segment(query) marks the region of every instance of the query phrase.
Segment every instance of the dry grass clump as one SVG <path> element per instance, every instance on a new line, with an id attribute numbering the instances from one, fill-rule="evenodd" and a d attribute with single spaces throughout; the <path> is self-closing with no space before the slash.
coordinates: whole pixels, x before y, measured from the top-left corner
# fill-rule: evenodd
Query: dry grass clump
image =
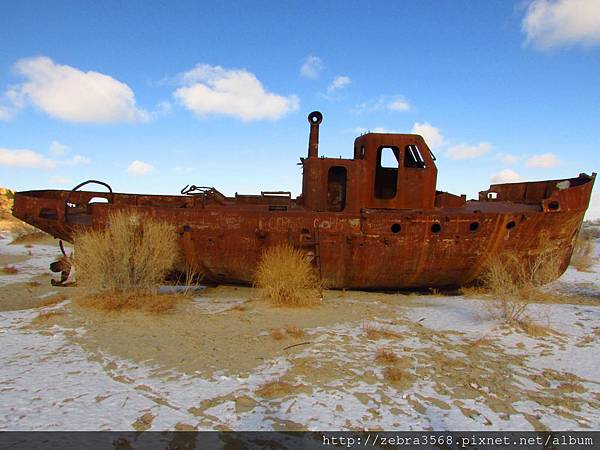
<path id="1" fill-rule="evenodd" d="M 153 314 L 159 314 L 171 312 L 184 297 L 178 294 L 159 294 L 151 292 L 142 293 L 138 292 L 119 292 L 113 293 L 105 292 L 81 297 L 76 300 L 77 304 L 81 306 L 94 308 L 103 311 L 117 311 L 132 310 L 141 311 Z"/>
<path id="2" fill-rule="evenodd" d="M 391 351 L 393 350 L 383 348 L 379 348 L 377 351 L 375 360 L 381 363 L 393 363 L 397 362 L 399 358 L 398 357 L 395 352 Z"/>
<path id="3" fill-rule="evenodd" d="M 17 267 L 10 265 L 6 266 L 4 266 L 1 270 L 3 274 L 9 275 L 13 275 L 19 273 L 19 269 Z"/>
<path id="4" fill-rule="evenodd" d="M 81 304 L 103 310 L 113 310 L 136 309 L 154 313 L 169 312 L 182 295 L 158 295 L 158 289 L 169 271 L 173 268 L 178 256 L 177 236 L 173 225 L 150 218 L 123 213 L 117 213 L 109 216 L 107 225 L 104 229 L 83 231 L 76 234 L 74 238 L 75 257 L 73 260 L 77 275 L 78 284 L 87 289 L 90 294 L 77 302 Z"/>
<path id="5" fill-rule="evenodd" d="M 146 292 L 155 291 L 167 274 L 173 267 L 178 254 L 175 227 L 167 223 L 148 218 L 122 213 L 110 215 L 105 229 L 85 231 L 76 234 L 74 238 L 74 261 L 79 284 L 95 291 L 116 292 Z"/>
<path id="6" fill-rule="evenodd" d="M 404 382 L 408 380 L 409 376 L 407 372 L 401 368 L 392 366 L 393 367 L 386 367 L 383 372 L 385 380 L 392 383 L 399 383 Z"/>
<path id="7" fill-rule="evenodd" d="M 517 322 L 518 326 L 527 334 L 533 337 L 542 337 L 547 336 L 555 332 L 548 327 L 535 322 L 528 318 L 524 318 Z"/>
<path id="8" fill-rule="evenodd" d="M 587 390 L 581 383 L 575 382 L 565 382 L 567 383 L 562 383 L 556 388 L 559 392 L 564 393 L 570 394 L 571 393 L 583 394 L 583 393 L 587 392 Z"/>
<path id="9" fill-rule="evenodd" d="M 486 269 L 481 278 L 485 291 L 493 297 L 490 309 L 492 313 L 507 322 L 517 322 L 524 318 L 528 305 L 532 301 L 540 301 L 545 295 L 538 288 L 542 285 L 554 280 L 560 275 L 561 262 L 556 255 L 556 251 L 554 247 L 549 246 L 536 255 L 525 257 L 510 253 L 506 253 L 493 256 L 488 262 Z"/>
<path id="10" fill-rule="evenodd" d="M 261 289 L 264 298 L 273 304 L 279 306 L 285 306 L 298 307 L 314 305 L 320 303 L 322 296 L 322 285 L 316 272 L 304 253 L 288 244 L 281 244 L 267 249 L 262 256 L 255 274 L 255 286 Z"/>
<path id="11" fill-rule="evenodd" d="M 375 324 L 371 323 L 363 323 L 362 328 L 366 335 L 370 339 L 393 338 L 402 338 L 403 336 L 401 333 L 386 327 L 379 326 Z"/>
<path id="12" fill-rule="evenodd" d="M 589 271 L 594 262 L 593 254 L 595 245 L 593 235 L 586 230 L 582 230 L 579 234 L 576 241 L 573 251 L 570 264 L 579 271 Z"/>

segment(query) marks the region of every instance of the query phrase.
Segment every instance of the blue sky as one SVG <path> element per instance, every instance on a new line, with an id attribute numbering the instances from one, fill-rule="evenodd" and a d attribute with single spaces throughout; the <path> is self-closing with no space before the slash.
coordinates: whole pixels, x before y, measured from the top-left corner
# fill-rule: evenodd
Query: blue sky
<path id="1" fill-rule="evenodd" d="M 323 111 L 320 152 L 328 156 L 351 157 L 353 139 L 366 130 L 422 133 L 438 157 L 438 188 L 473 197 L 492 182 L 570 177 L 600 169 L 600 0 L 448 1 L 316 2 L 133 2 L 2 2 L 0 9 L 0 185 L 17 189 L 69 188 L 88 178 L 106 180 L 117 192 L 176 193 L 186 184 L 213 185 L 227 194 L 285 189 L 298 196 L 301 186 L 298 158 L 306 153 L 308 134 L 307 113 L 316 109 Z M 600 217 L 598 195 L 589 217 Z"/>

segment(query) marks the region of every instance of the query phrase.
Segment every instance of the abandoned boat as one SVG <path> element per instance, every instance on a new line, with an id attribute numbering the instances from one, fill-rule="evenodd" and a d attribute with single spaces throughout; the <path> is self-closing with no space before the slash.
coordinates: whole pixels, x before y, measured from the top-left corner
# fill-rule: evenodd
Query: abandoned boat
<path id="1" fill-rule="evenodd" d="M 492 185 L 475 200 L 436 190 L 437 169 L 434 156 L 421 135 L 366 133 L 355 139 L 353 159 L 319 157 L 318 142 L 321 113 L 316 111 L 309 114 L 310 132 L 307 158 L 300 158 L 303 169 L 302 194 L 294 199 L 289 192 L 262 192 L 258 195 L 225 196 L 213 187 L 186 186 L 179 195 L 147 195 L 116 193 L 105 183 L 92 180 L 82 183 L 71 190 L 38 190 L 15 193 L 14 216 L 62 240 L 71 241 L 76 230 L 105 226 L 110 212 L 122 211 L 165 220 L 176 225 L 181 248 L 188 264 L 201 269 L 206 280 L 218 283 L 251 283 L 257 263 L 264 249 L 275 244 L 287 242 L 306 251 L 327 286 L 334 288 L 377 289 L 405 289 L 461 286 L 475 280 L 482 273 L 491 255 L 509 252 L 526 261 L 548 250 L 549 242 L 560 261 L 560 274 L 568 267 L 576 238 L 589 202 L 596 173 L 565 179 Z M 107 192 L 87 192 L 78 189 L 92 183 L 103 185 Z"/>

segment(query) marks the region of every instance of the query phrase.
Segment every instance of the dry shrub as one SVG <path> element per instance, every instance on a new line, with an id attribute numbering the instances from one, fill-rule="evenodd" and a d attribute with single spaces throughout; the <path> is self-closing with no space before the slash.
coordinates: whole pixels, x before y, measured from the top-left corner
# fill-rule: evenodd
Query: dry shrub
<path id="1" fill-rule="evenodd" d="M 400 383 L 406 381 L 409 377 L 406 371 L 401 368 L 391 366 L 393 367 L 386 367 L 383 372 L 385 380 L 389 382 L 396 383 Z"/>
<path id="2" fill-rule="evenodd" d="M 307 306 L 317 304 L 321 301 L 322 293 L 322 285 L 316 272 L 304 253 L 288 244 L 281 244 L 269 248 L 263 253 L 255 275 L 255 286 L 261 289 L 264 298 L 275 305 L 296 307 Z"/>
<path id="3" fill-rule="evenodd" d="M 19 273 L 19 269 L 14 266 L 10 265 L 6 266 L 5 265 L 2 269 L 2 273 L 8 275 L 13 275 Z"/>
<path id="4" fill-rule="evenodd" d="M 118 293 L 131 294 L 129 293 L 146 294 L 156 291 L 168 272 L 172 269 L 178 255 L 177 236 L 173 225 L 153 219 L 127 213 L 116 213 L 109 216 L 108 223 L 105 229 L 84 231 L 77 233 L 74 238 L 74 263 L 79 284 L 96 292 Z"/>
<path id="5" fill-rule="evenodd" d="M 540 298 L 541 292 L 538 287 L 556 279 L 560 275 L 561 263 L 553 246 L 542 247 L 542 251 L 535 255 L 525 257 L 512 253 L 497 254 L 490 258 L 481 279 L 486 292 L 492 296 L 491 312 L 495 315 L 507 322 L 517 322 L 524 318 L 529 303 Z"/>
<path id="6" fill-rule="evenodd" d="M 594 262 L 593 255 L 595 246 L 593 237 L 591 233 L 583 231 L 579 233 L 576 241 L 571 258 L 570 264 L 579 271 L 589 271 Z"/>
<path id="7" fill-rule="evenodd" d="M 395 363 L 399 359 L 398 357 L 392 350 L 383 348 L 379 348 L 377 351 L 375 360 L 382 363 Z"/>
<path id="8" fill-rule="evenodd" d="M 203 273 L 199 270 L 195 264 L 189 264 L 180 252 L 174 263 L 175 268 L 183 266 L 184 267 L 183 271 L 179 271 L 175 270 L 175 286 L 181 288 L 180 292 L 185 296 L 187 296 L 200 289 L 203 277 Z"/>
<path id="9" fill-rule="evenodd" d="M 403 336 L 401 333 L 386 327 L 379 326 L 375 324 L 369 323 L 363 323 L 362 328 L 365 333 L 369 339 L 394 338 L 402 338 Z"/>
<path id="10" fill-rule="evenodd" d="M 108 312 L 113 311 L 133 310 L 142 311 L 153 314 L 159 314 L 171 312 L 184 297 L 178 294 L 159 294 L 151 292 L 142 293 L 138 292 L 103 292 L 103 293 L 88 295 L 77 299 L 76 301 L 80 306 L 89 307 Z"/>

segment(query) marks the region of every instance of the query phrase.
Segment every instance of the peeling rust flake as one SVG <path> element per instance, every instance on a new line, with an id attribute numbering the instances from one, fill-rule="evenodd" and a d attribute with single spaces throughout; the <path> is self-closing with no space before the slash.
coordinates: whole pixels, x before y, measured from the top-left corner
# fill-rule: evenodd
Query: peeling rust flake
<path id="1" fill-rule="evenodd" d="M 420 135 L 368 133 L 355 138 L 352 159 L 319 157 L 319 126 L 324 118 L 316 111 L 309 114 L 310 132 L 307 158 L 300 158 L 303 169 L 302 195 L 293 199 L 290 192 L 262 192 L 258 195 L 226 196 L 213 187 L 187 185 L 179 195 L 147 195 L 116 193 L 107 184 L 91 179 L 70 190 L 40 190 L 15 193 L 14 216 L 60 239 L 72 242 L 75 231 L 105 227 L 110 212 L 125 211 L 164 220 L 176 225 L 182 252 L 190 266 L 201 268 L 206 280 L 219 283 L 250 283 L 259 259 L 264 249 L 284 241 L 302 249 L 310 256 L 326 285 L 333 288 L 378 289 L 405 289 L 461 286 L 474 280 L 481 274 L 490 255 L 509 251 L 524 259 L 546 251 L 549 241 L 561 262 L 561 274 L 568 266 L 576 236 L 589 203 L 596 173 L 567 179 L 497 184 L 480 193 L 477 200 L 436 190 L 437 171 L 435 157 Z M 90 183 L 103 186 L 97 193 L 79 190 Z"/>

